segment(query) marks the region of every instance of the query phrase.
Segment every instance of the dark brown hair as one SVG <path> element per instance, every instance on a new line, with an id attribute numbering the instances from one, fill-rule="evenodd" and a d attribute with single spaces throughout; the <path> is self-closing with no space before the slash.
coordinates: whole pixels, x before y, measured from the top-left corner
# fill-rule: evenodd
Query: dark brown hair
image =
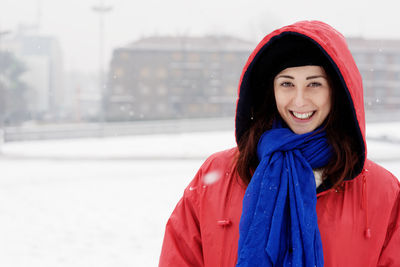
<path id="1" fill-rule="evenodd" d="M 364 153 L 357 136 L 358 126 L 357 122 L 353 118 L 354 110 L 353 105 L 341 83 L 336 72 L 332 69 L 324 67 L 328 75 L 331 88 L 331 110 L 323 125 L 326 132 L 328 141 L 332 147 L 334 153 L 329 163 L 323 169 L 323 174 L 324 180 L 328 180 L 329 184 L 333 187 L 337 187 L 346 179 L 352 178 L 356 175 L 362 160 L 360 156 Z M 263 133 L 271 128 L 273 122 L 279 115 L 276 107 L 273 86 L 273 77 L 268 80 L 257 78 L 257 71 L 255 71 L 253 83 L 251 87 L 254 93 L 252 108 L 252 117 L 250 126 L 238 140 L 238 153 L 235 166 L 241 180 L 247 185 L 250 181 L 253 174 L 259 163 L 257 155 L 257 145 L 260 138 Z"/>

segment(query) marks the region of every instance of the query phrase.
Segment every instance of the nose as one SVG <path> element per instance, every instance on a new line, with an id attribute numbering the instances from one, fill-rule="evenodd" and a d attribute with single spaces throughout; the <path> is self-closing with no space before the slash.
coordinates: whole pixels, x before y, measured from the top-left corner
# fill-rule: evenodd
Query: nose
<path id="1" fill-rule="evenodd" d="M 296 107 L 301 107 L 305 105 L 306 103 L 306 98 L 305 93 L 303 88 L 299 87 L 297 87 L 296 90 L 293 102 Z"/>

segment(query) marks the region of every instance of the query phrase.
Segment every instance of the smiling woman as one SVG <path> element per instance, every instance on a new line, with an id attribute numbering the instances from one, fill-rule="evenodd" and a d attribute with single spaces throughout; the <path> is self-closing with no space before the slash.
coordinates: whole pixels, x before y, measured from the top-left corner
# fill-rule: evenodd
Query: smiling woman
<path id="1" fill-rule="evenodd" d="M 160 266 L 317 266 L 400 266 L 400 257 L 398 251 L 400 244 L 400 188 L 398 180 L 389 172 L 367 158 L 362 80 L 359 72 L 343 36 L 327 24 L 317 21 L 302 21 L 274 31 L 265 37 L 250 56 L 241 76 L 237 106 L 235 135 L 238 147 L 214 154 L 207 159 L 185 191 L 183 196 L 167 223 L 163 247 L 160 259 Z M 209 174 L 217 175 L 210 183 Z"/>

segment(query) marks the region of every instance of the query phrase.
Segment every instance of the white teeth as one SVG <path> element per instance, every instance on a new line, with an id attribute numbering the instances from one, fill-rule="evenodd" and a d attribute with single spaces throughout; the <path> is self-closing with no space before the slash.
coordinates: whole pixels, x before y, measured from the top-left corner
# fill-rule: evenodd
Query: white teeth
<path id="1" fill-rule="evenodd" d="M 306 119 L 310 118 L 313 114 L 315 112 L 311 111 L 313 112 L 303 113 L 299 113 L 292 111 L 292 114 L 297 118 L 302 119 Z"/>

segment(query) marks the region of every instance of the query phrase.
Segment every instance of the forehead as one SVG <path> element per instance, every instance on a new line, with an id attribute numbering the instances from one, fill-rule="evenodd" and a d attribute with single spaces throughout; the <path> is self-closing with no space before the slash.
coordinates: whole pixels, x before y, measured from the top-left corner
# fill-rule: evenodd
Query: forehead
<path id="1" fill-rule="evenodd" d="M 310 65 L 311 66 L 305 66 L 293 67 L 287 68 L 278 73 L 276 77 L 280 76 L 281 75 L 300 76 L 312 76 L 321 75 L 326 76 L 326 73 L 323 67 Z"/>

